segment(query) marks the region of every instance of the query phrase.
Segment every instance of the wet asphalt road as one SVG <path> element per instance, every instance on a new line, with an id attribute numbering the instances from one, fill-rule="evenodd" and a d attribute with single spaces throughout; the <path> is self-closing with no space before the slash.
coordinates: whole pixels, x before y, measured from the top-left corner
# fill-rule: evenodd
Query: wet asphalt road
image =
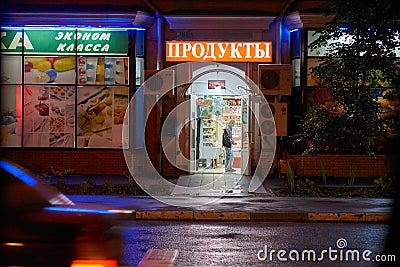
<path id="1" fill-rule="evenodd" d="M 179 253 L 174 266 L 330 266 L 380 266 L 375 260 L 375 256 L 382 253 L 388 228 L 387 224 L 347 223 L 310 223 L 276 222 L 189 222 L 167 221 L 125 221 L 118 224 L 123 235 L 124 243 L 123 260 L 129 266 L 136 266 L 147 250 L 151 248 L 166 249 L 177 249 Z"/>

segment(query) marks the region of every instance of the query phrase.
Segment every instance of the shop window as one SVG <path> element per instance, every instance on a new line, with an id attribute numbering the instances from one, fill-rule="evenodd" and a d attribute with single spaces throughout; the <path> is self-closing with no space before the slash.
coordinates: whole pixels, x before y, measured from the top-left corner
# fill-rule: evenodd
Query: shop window
<path id="1" fill-rule="evenodd" d="M 294 58 L 296 59 L 292 59 L 292 87 L 300 87 L 301 83 L 300 64 L 300 58 Z"/>
<path id="2" fill-rule="evenodd" d="M 128 33 L 126 30 L 102 29 L 47 28 L 36 29 L 32 28 L 20 29 L 2 28 L 1 69 L 1 146 L 22 147 L 105 148 L 122 148 L 122 131 L 125 115 L 129 100 L 129 83 Z"/>
<path id="3" fill-rule="evenodd" d="M 77 67 L 78 65 L 78 84 L 98 84 L 117 85 L 115 84 L 127 85 L 129 80 L 128 71 L 128 57 L 79 57 Z"/>
<path id="4" fill-rule="evenodd" d="M 321 62 L 321 58 L 307 58 L 307 86 L 313 87 L 319 85 L 319 82 L 316 76 L 312 73 L 312 69 L 319 66 Z"/>
<path id="5" fill-rule="evenodd" d="M 24 122 L 23 134 L 24 146 L 29 147 L 74 147 L 75 106 L 75 86 L 24 86 L 24 110 L 23 114 Z"/>
<path id="6" fill-rule="evenodd" d="M 323 88 L 319 88 L 320 83 L 312 72 L 312 68 L 317 67 L 321 64 L 329 49 L 332 45 L 345 44 L 351 44 L 354 40 L 351 35 L 345 35 L 338 40 L 327 40 L 326 45 L 318 47 L 311 49 L 310 47 L 311 43 L 312 43 L 318 39 L 319 35 L 315 30 L 307 30 L 307 43 L 306 41 L 307 48 L 307 52 L 305 61 L 307 70 L 307 82 L 306 86 L 307 100 L 307 111 L 315 105 L 326 104 L 330 105 L 333 104 L 329 102 L 330 92 Z M 382 92 L 390 88 L 392 85 L 382 74 L 380 70 L 376 70 L 376 72 L 370 75 L 376 79 L 371 79 L 370 84 L 370 88 L 376 92 L 374 93 L 382 94 Z M 394 51 L 399 58 L 399 49 L 395 47 Z M 398 35 L 394 37 L 398 39 Z"/>
<path id="7" fill-rule="evenodd" d="M 141 58 L 137 57 L 136 60 L 136 86 L 139 87 L 143 84 L 144 80 L 144 58 Z"/>
<path id="8" fill-rule="evenodd" d="M 145 31 L 137 31 L 136 34 L 136 56 L 139 57 L 144 57 L 145 55 Z"/>
<path id="9" fill-rule="evenodd" d="M 22 99 L 21 86 L 13 85 L 1 85 L 1 100 L 0 104 L 1 110 L 1 128 L 0 143 L 2 147 L 17 147 L 21 146 L 22 138 Z"/>
<path id="10" fill-rule="evenodd" d="M 82 148 L 94 147 L 113 148 L 117 148 L 122 147 L 122 129 L 124 121 L 124 117 L 128 106 L 129 98 L 128 93 L 130 88 L 126 87 L 89 86 L 78 87 L 77 96 L 78 105 L 77 106 L 77 147 Z"/>
<path id="11" fill-rule="evenodd" d="M 22 64 L 21 57 L 17 56 L 3 55 L 1 57 L 1 84 L 21 84 L 22 82 L 22 73 L 21 75 Z"/>
<path id="12" fill-rule="evenodd" d="M 75 57 L 56 57 L 50 56 L 42 57 L 32 56 L 24 57 L 24 84 L 54 84 L 56 83 L 61 84 L 75 84 Z"/>
<path id="13" fill-rule="evenodd" d="M 0 145 L 3 147 L 17 147 L 21 146 L 22 142 L 22 86 L 21 88 L 22 80 L 22 60 L 20 56 L 6 55 L 1 55 L 1 100 L 0 104 L 1 110 L 1 122 Z"/>

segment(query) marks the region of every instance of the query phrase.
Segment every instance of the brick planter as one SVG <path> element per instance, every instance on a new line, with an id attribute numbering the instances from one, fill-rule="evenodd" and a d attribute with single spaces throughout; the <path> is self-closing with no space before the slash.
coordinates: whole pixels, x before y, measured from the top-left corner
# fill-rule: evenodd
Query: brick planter
<path id="1" fill-rule="evenodd" d="M 340 154 L 323 154 L 313 157 L 309 155 L 290 154 L 286 157 L 293 160 L 293 166 L 296 170 L 296 174 L 300 176 L 321 176 L 321 162 L 323 162 L 328 176 L 335 177 L 350 177 L 351 167 L 354 166 L 356 177 L 383 177 L 392 175 L 391 157 L 388 155 L 377 155 L 375 159 L 362 155 Z"/>

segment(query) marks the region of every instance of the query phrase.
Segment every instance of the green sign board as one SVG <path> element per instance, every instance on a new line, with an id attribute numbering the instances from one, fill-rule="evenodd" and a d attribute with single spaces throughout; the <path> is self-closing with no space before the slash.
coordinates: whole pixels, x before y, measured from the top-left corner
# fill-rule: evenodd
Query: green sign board
<path id="1" fill-rule="evenodd" d="M 121 55 L 128 55 L 128 31 L 80 29 L 53 29 L 47 29 L 1 30 L 1 53 L 6 54 L 21 54 L 23 52 L 30 55 L 42 55 L 46 54 L 65 55 L 102 55 L 106 54 Z"/>

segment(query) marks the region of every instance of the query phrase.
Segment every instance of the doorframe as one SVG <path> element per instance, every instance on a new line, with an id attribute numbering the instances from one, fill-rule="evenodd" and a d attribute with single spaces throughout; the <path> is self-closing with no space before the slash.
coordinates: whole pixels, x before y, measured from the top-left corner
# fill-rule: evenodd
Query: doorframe
<path id="1" fill-rule="evenodd" d="M 249 77 L 248 74 L 250 66 L 249 64 L 246 64 L 246 69 L 244 72 L 244 77 L 233 71 L 225 69 L 214 68 L 209 70 L 204 71 L 191 78 L 189 82 L 182 86 L 181 98 L 178 97 L 178 106 L 181 102 L 180 103 L 179 99 L 184 99 L 181 101 L 187 100 L 186 96 L 192 96 L 186 94 L 189 89 L 196 80 L 205 75 L 210 73 L 219 72 L 225 72 L 235 76 L 244 82 L 248 86 L 249 94 L 249 101 L 248 105 L 250 107 L 252 98 L 251 95 L 257 93 L 257 88 L 253 88 L 253 83 L 248 81 Z M 242 167 L 241 170 L 242 174 L 247 175 L 251 175 L 251 170 L 252 168 L 251 163 L 252 149 L 253 127 L 250 123 L 252 123 L 252 120 L 250 114 L 248 114 L 248 132 L 247 130 L 249 141 L 248 147 L 247 168 L 243 169 Z M 189 145 L 185 147 L 187 148 L 184 154 L 188 155 L 189 161 L 191 161 L 191 152 L 192 146 L 191 148 L 192 136 L 191 131 L 189 131 Z M 188 166 L 189 171 L 190 175 L 197 171 L 196 170 L 192 170 L 191 166 Z M 190 68 L 189 74 L 191 75 L 193 74 L 193 70 L 194 69 Z M 243 137 L 243 131 L 242 133 L 242 139 Z M 241 167 L 244 165 L 241 163 Z M 189 119 L 192 120 L 192 117 Z M 231 66 L 235 68 L 237 67 Z M 251 108 L 248 110 L 252 110 Z M 191 104 L 192 106 L 192 99 Z M 243 116 L 243 109 L 242 114 Z"/>

